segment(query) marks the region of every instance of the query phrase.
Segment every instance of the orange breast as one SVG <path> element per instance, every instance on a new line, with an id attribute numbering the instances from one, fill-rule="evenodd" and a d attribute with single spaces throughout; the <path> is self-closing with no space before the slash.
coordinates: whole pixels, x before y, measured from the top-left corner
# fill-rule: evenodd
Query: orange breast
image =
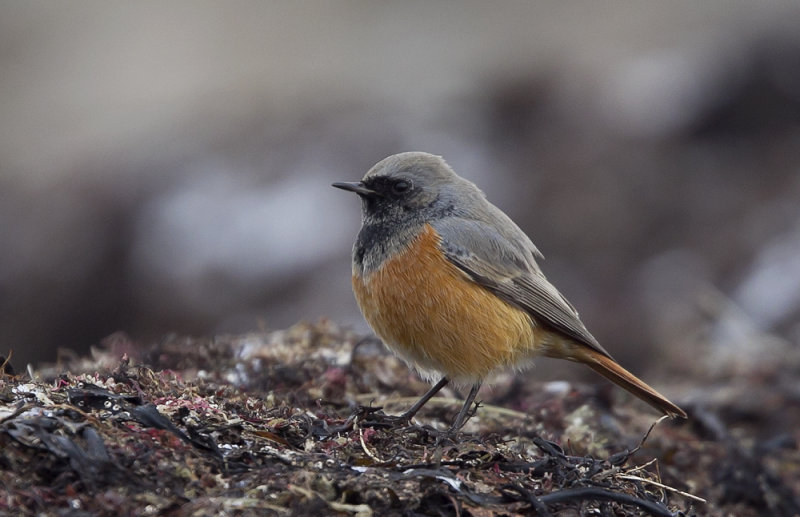
<path id="1" fill-rule="evenodd" d="M 534 354 L 538 334 L 528 314 L 502 300 L 468 278 L 464 272 L 448 261 L 438 248 L 440 237 L 430 225 L 425 225 L 419 236 L 410 244 L 407 250 L 385 261 L 379 269 L 362 277 L 355 273 L 352 279 L 356 299 L 365 318 L 375 332 L 387 345 L 424 375 L 433 376 L 437 372 L 460 384 L 484 379 L 494 370 L 516 364 Z"/>

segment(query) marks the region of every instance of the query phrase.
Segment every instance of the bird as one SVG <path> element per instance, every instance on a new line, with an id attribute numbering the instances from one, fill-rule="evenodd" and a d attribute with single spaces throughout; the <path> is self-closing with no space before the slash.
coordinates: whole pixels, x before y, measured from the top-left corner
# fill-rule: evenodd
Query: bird
<path id="1" fill-rule="evenodd" d="M 471 388 L 449 431 L 458 432 L 470 416 L 470 409 L 481 386 L 503 370 L 525 370 L 538 355 L 582 363 L 670 417 L 686 418 L 686 412 L 617 363 L 585 327 L 573 305 L 547 280 L 537 261 L 544 258 L 528 236 L 503 212 L 491 203 L 475 184 L 457 175 L 442 157 L 424 152 L 403 152 L 378 161 L 358 182 L 335 182 L 331 186 L 358 194 L 362 202 L 362 225 L 352 249 L 352 285 L 357 303 L 367 323 L 386 346 L 428 381 L 439 380 L 399 418 L 410 421 L 425 404 L 448 383 Z"/>

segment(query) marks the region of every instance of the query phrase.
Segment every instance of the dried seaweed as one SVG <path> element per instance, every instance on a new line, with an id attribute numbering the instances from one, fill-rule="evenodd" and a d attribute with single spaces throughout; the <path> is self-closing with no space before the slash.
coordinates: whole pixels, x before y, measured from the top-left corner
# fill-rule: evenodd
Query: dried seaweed
<path id="1" fill-rule="evenodd" d="M 699 408 L 692 408 L 695 424 L 678 426 L 665 422 L 652 430 L 652 419 L 634 407 L 599 408 L 590 388 L 577 387 L 554 395 L 539 387 L 536 397 L 505 398 L 503 409 L 486 402 L 457 436 L 442 432 L 461 402 L 437 396 L 412 423 L 393 419 L 386 409 L 425 390 L 406 368 L 374 344 L 324 321 L 314 325 L 301 324 L 285 331 L 210 339 L 168 338 L 133 357 L 112 358 L 97 350 L 93 362 L 83 357 L 31 379 L 6 375 L 0 379 L 0 483 L 3 487 L 0 512 L 28 515 L 93 514 L 144 515 L 307 515 L 311 514 L 460 515 L 758 515 L 766 507 L 776 515 L 797 513 L 795 457 L 779 463 L 767 460 L 797 448 L 791 439 L 749 449 Z"/>

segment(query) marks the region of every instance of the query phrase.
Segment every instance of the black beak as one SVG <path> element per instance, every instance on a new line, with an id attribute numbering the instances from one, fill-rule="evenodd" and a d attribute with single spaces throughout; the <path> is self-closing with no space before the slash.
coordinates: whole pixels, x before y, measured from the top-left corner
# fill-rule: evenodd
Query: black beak
<path id="1" fill-rule="evenodd" d="M 376 196 L 381 194 L 366 187 L 363 182 L 337 182 L 332 184 L 333 187 L 339 188 L 344 190 L 353 192 L 361 196 L 371 197 Z"/>

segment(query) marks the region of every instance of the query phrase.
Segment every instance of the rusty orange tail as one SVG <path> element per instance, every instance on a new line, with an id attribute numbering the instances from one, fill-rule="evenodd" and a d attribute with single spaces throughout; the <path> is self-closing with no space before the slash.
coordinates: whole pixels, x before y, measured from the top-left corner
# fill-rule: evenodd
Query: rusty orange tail
<path id="1" fill-rule="evenodd" d="M 575 358 L 595 371 L 657 409 L 674 418 L 678 417 L 687 418 L 686 414 L 682 409 L 622 367 L 612 359 L 587 347 L 581 347 L 580 356 Z"/>

